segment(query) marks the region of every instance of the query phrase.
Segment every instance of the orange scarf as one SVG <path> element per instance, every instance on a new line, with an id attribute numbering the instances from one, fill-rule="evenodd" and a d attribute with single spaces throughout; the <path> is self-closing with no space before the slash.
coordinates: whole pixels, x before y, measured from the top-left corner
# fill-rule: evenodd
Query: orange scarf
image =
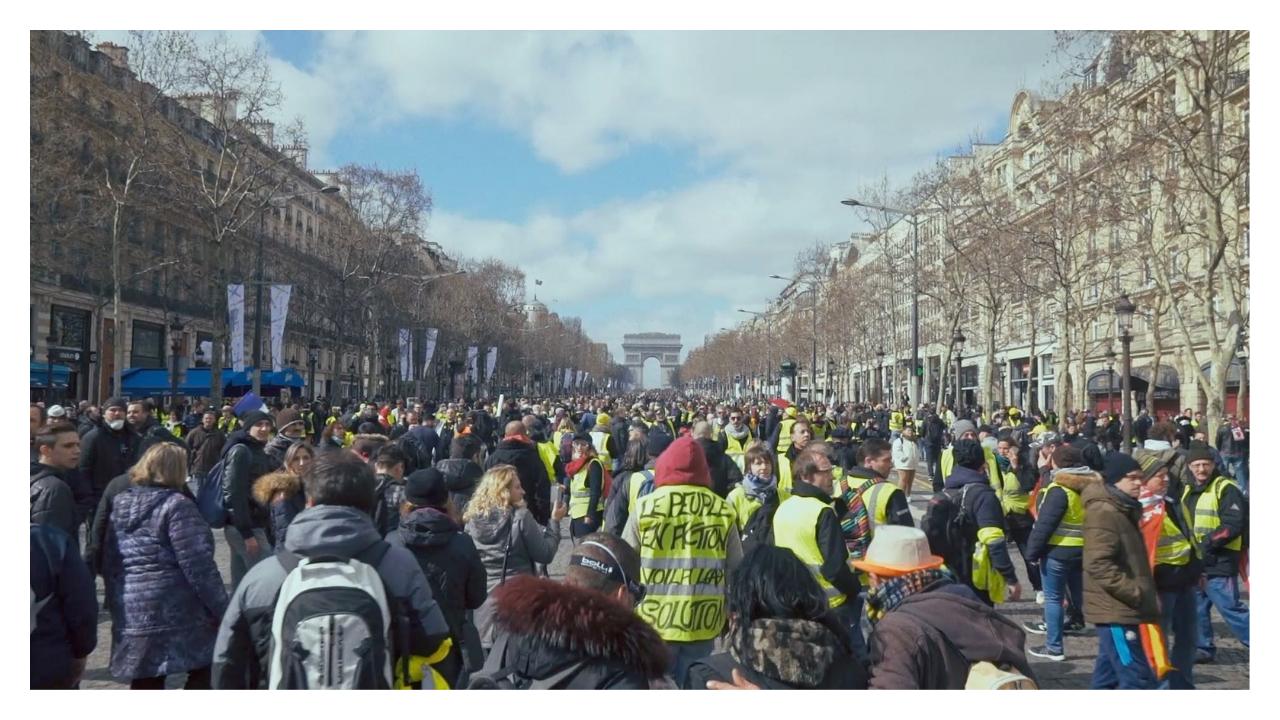
<path id="1" fill-rule="evenodd" d="M 1166 513 L 1166 506 L 1163 497 L 1152 497 L 1145 493 L 1141 499 L 1143 506 L 1143 513 L 1139 528 L 1146 545 L 1149 564 L 1154 573 L 1156 563 L 1156 551 Z M 1156 623 L 1144 623 L 1139 626 L 1139 633 L 1141 637 L 1145 655 L 1158 680 L 1162 680 L 1173 667 L 1168 652 L 1168 644 L 1160 624 Z"/>

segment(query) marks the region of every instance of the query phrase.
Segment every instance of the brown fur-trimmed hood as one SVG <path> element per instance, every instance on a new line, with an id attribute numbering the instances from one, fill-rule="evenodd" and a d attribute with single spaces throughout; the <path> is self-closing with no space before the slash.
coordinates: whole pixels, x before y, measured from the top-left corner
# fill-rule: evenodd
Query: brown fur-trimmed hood
<path id="1" fill-rule="evenodd" d="M 269 507 L 273 498 L 279 493 L 283 492 L 286 497 L 293 497 L 302 491 L 302 483 L 299 477 L 286 470 L 279 470 L 265 475 L 256 480 L 253 486 L 253 497 L 262 506 Z"/>
<path id="2" fill-rule="evenodd" d="M 644 673 L 651 679 L 663 677 L 668 666 L 668 648 L 656 631 L 633 611 L 597 592 L 527 575 L 519 575 L 508 580 L 493 591 L 494 619 L 499 627 L 516 635 L 526 636 L 535 644 L 606 663 L 622 665 Z"/>
<path id="3" fill-rule="evenodd" d="M 1078 493 L 1082 493 L 1086 486 L 1092 483 L 1103 483 L 1102 477 L 1097 473 L 1090 470 L 1069 468 L 1058 471 L 1052 474 L 1051 481 L 1059 484 Z"/>

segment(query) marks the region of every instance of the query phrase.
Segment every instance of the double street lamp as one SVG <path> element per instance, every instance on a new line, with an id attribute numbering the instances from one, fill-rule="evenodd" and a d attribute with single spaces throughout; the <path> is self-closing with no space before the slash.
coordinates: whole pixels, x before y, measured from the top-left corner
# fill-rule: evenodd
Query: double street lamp
<path id="1" fill-rule="evenodd" d="M 308 387 L 307 396 L 309 400 L 314 400 L 315 396 L 315 368 L 318 360 L 320 348 L 317 342 L 313 339 L 309 344 L 307 348 L 308 370 Z"/>
<path id="2" fill-rule="evenodd" d="M 920 371 L 919 340 L 919 219 L 918 211 L 901 209 L 864 202 L 852 198 L 841 201 L 841 204 L 851 207 L 862 207 L 883 212 L 896 214 L 904 218 L 912 227 L 912 305 L 911 314 L 912 358 L 911 373 L 913 378 L 910 388 L 912 394 L 909 401 L 913 408 L 918 406 L 921 397 L 923 376 Z"/>
<path id="3" fill-rule="evenodd" d="M 170 404 L 176 404 L 179 375 L 179 354 L 182 349 L 181 333 L 183 329 L 179 316 L 175 313 L 169 328 L 171 333 L 171 342 L 170 347 L 172 368 L 170 382 Z"/>
<path id="4" fill-rule="evenodd" d="M 952 340 L 952 346 L 956 361 L 955 398 L 955 411 L 958 417 L 961 411 L 962 384 L 961 380 L 962 366 L 962 351 L 966 338 L 958 328 L 953 335 Z"/>

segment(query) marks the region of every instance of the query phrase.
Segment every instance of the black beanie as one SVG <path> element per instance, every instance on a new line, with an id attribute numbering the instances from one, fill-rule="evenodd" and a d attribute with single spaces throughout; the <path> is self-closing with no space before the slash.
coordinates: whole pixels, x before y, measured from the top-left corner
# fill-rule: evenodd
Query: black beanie
<path id="1" fill-rule="evenodd" d="M 985 458 L 982 446 L 977 440 L 969 439 L 960 439 L 953 444 L 953 458 L 955 465 L 975 470 L 982 470 L 985 464 Z"/>
<path id="2" fill-rule="evenodd" d="M 647 453 L 650 460 L 654 460 L 663 453 L 673 441 L 672 437 L 666 433 L 661 431 L 651 431 L 648 436 L 647 447 Z"/>
<path id="3" fill-rule="evenodd" d="M 112 407 L 118 407 L 122 409 L 127 409 L 128 402 L 124 397 L 116 396 L 107 400 L 100 408 L 104 411 Z"/>
<path id="4" fill-rule="evenodd" d="M 1141 465 L 1131 455 L 1120 452 L 1110 452 L 1104 457 L 1102 474 L 1106 483 L 1112 485 L 1125 477 L 1130 472 L 1142 470 Z"/>
<path id="5" fill-rule="evenodd" d="M 251 428 L 255 425 L 265 420 L 271 422 L 274 428 L 275 422 L 270 414 L 260 411 L 252 411 L 243 415 L 243 426 L 247 429 Z"/>

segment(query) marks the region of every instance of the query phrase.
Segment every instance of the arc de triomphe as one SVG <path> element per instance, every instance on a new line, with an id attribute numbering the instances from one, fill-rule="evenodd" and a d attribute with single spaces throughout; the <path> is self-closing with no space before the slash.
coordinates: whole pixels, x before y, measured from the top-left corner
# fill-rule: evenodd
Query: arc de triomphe
<path id="1" fill-rule="evenodd" d="M 679 366 L 679 357 L 682 347 L 681 336 L 677 334 L 651 333 L 625 334 L 622 345 L 625 355 L 625 365 L 631 373 L 633 387 L 644 388 L 643 372 L 645 363 L 650 357 L 659 360 L 661 371 L 661 380 L 658 388 L 670 388 L 671 373 Z"/>

